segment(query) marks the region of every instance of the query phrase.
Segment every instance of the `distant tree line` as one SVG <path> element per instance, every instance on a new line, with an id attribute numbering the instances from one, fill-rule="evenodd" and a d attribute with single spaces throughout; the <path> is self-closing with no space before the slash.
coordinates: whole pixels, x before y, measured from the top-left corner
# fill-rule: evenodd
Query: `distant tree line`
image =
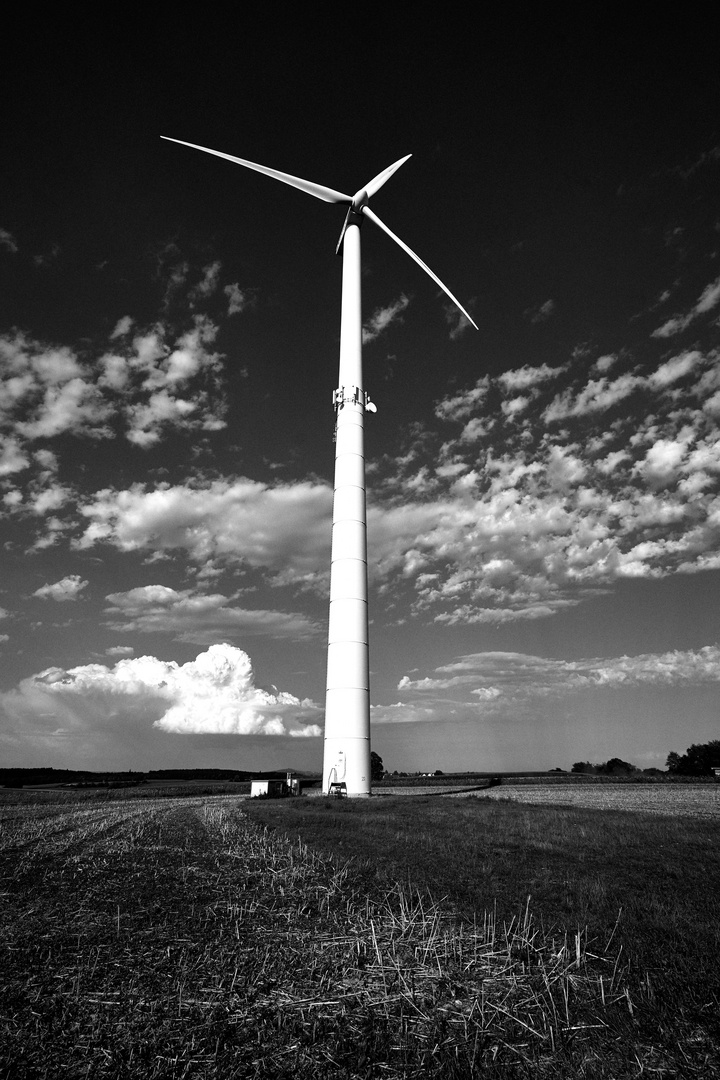
<path id="1" fill-rule="evenodd" d="M 574 773 L 615 776 L 632 774 L 640 771 L 637 767 L 632 764 L 615 757 L 603 763 L 595 764 L 587 761 L 583 762 L 577 762 L 572 765 L 571 772 Z"/>
<path id="2" fill-rule="evenodd" d="M 242 782 L 253 778 L 284 779 L 287 770 L 263 772 L 228 769 L 203 768 L 116 772 L 93 772 L 85 770 L 59 769 L 47 767 L 18 768 L 0 768 L 0 786 L 15 787 L 46 785 L 64 785 L 76 787 L 125 786 L 157 782 L 194 782 L 201 781 L 224 782 Z"/>
<path id="3" fill-rule="evenodd" d="M 720 768 L 720 740 L 713 740 L 704 744 L 692 744 L 682 756 L 676 752 L 672 752 L 667 756 L 666 766 L 669 772 L 679 775 L 711 775 L 714 768 Z"/>

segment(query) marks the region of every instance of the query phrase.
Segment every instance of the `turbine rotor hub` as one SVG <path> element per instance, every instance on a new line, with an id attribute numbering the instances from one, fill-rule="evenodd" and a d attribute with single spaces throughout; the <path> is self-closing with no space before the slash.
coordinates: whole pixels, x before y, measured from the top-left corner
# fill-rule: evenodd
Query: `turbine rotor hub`
<path id="1" fill-rule="evenodd" d="M 363 206 L 367 205 L 369 198 L 367 190 L 363 188 L 354 195 L 351 204 L 353 210 L 357 213 L 361 213 Z"/>

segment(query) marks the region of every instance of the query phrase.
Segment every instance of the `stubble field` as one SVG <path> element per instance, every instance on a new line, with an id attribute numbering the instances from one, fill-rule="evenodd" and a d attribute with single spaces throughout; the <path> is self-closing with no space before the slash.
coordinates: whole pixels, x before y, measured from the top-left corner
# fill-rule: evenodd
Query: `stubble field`
<path id="1" fill-rule="evenodd" d="M 0 803 L 0 915 L 3 949 L 0 965 L 0 1075 L 13 1078 L 98 1077 L 551 1077 L 710 1076 L 720 1067 L 717 1051 L 718 984 L 710 978 L 720 936 L 717 916 L 698 900 L 700 875 L 711 896 L 720 884 L 715 823 L 480 799 L 392 798 L 334 803 L 321 798 L 252 803 L 227 796 L 65 800 L 9 793 Z M 685 859 L 660 889 L 661 867 Z"/>
<path id="2" fill-rule="evenodd" d="M 720 822 L 720 784 L 675 785 L 671 784 L 647 784 L 567 785 L 549 784 L 515 785 L 511 782 L 482 794 L 495 799 L 512 799 L 523 803 L 579 807 L 600 810 L 615 810 L 648 814 L 678 816 Z"/>

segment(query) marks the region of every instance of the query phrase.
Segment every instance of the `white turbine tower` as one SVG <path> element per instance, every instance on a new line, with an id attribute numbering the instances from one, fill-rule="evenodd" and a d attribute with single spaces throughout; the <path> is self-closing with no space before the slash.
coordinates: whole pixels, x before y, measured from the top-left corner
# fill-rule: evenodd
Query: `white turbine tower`
<path id="1" fill-rule="evenodd" d="M 333 782 L 345 783 L 348 796 L 369 796 L 371 787 L 366 515 L 364 437 L 364 412 L 376 410 L 363 386 L 362 357 L 360 226 L 364 216 L 370 219 L 414 259 L 449 297 L 476 330 L 477 326 L 458 300 L 420 258 L 386 226 L 368 206 L 368 201 L 411 155 L 402 158 L 384 170 L 353 196 L 231 155 L 180 140 L 167 140 L 220 157 L 278 180 L 327 202 L 349 206 L 337 250 L 343 249 L 343 263 L 339 374 L 338 386 L 333 395 L 336 418 L 336 448 L 332 538 L 323 777 L 323 791 L 327 792 Z"/>

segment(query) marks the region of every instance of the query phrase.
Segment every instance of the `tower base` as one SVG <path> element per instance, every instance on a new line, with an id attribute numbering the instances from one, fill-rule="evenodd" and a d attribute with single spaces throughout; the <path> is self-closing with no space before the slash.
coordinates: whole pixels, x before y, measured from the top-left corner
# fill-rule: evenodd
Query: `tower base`
<path id="1" fill-rule="evenodd" d="M 368 797 L 371 793 L 370 739 L 366 738 L 341 737 L 325 739 L 323 770 L 323 793 L 327 794 L 332 783 L 345 783 L 347 797 Z"/>

